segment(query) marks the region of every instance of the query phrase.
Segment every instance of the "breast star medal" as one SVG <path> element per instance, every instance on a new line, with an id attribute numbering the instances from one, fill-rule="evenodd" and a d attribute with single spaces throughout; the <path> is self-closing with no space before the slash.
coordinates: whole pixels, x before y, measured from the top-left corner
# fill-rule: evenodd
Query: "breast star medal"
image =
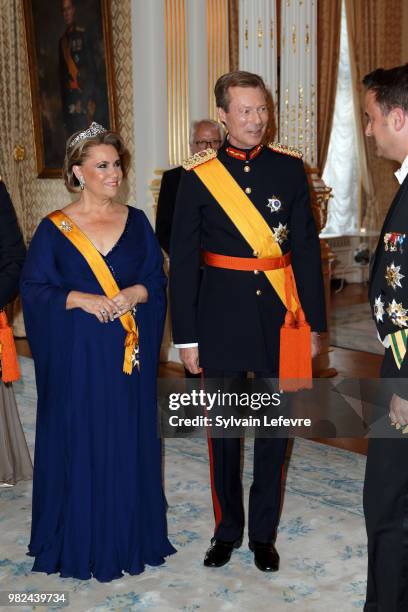
<path id="1" fill-rule="evenodd" d="M 375 299 L 374 308 L 374 315 L 376 319 L 377 322 L 383 322 L 383 317 L 385 313 L 384 305 L 385 305 L 381 298 L 381 294 Z"/>
<path id="2" fill-rule="evenodd" d="M 393 300 L 387 307 L 387 313 L 393 324 L 401 328 L 407 327 L 408 321 L 408 310 L 403 308 L 402 303 L 397 303 L 394 298 Z"/>
<path id="3" fill-rule="evenodd" d="M 271 213 L 277 212 L 281 211 L 282 203 L 277 196 L 273 195 L 272 194 L 272 198 L 268 198 L 268 202 L 266 206 L 271 210 Z"/>
<path id="4" fill-rule="evenodd" d="M 286 239 L 287 241 L 289 231 L 286 224 L 283 225 L 280 221 L 278 227 L 273 227 L 273 236 L 275 240 L 278 244 L 282 244 Z"/>
<path id="5" fill-rule="evenodd" d="M 63 220 L 60 225 L 60 227 L 64 232 L 68 232 L 72 231 L 72 226 L 68 221 L 64 220 Z"/>
<path id="6" fill-rule="evenodd" d="M 405 234 L 394 232 L 389 233 L 384 233 L 384 250 L 386 251 L 395 252 L 400 251 L 398 252 L 403 253 L 403 246 L 406 238 Z"/>
<path id="7" fill-rule="evenodd" d="M 388 266 L 386 268 L 385 277 L 387 284 L 393 288 L 395 291 L 397 287 L 402 288 L 401 279 L 405 277 L 400 272 L 401 266 L 395 266 L 394 261 Z"/>

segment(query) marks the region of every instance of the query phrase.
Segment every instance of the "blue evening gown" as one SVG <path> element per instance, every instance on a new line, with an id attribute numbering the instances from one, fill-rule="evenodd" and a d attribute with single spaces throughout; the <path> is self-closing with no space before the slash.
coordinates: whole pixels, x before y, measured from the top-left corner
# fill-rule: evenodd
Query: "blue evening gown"
<path id="1" fill-rule="evenodd" d="M 32 570 L 81 579 L 97 578 L 100 582 L 122 577 L 124 571 L 132 575 L 142 572 L 146 564 L 154 566 L 162 564 L 165 556 L 176 552 L 167 539 L 166 506 L 162 485 L 161 462 L 161 445 L 157 429 L 156 377 L 165 310 L 165 278 L 162 268 L 162 254 L 149 223 L 142 211 L 129 207 L 128 219 L 122 236 L 105 259 L 120 288 L 140 283 L 146 286 L 149 295 L 147 303 L 138 305 L 136 316 L 140 337 L 140 374 L 135 367 L 130 377 L 122 372 L 125 333 L 119 320 L 105 324 L 80 309 L 65 310 L 67 294 L 72 290 L 98 294 L 103 293 L 85 259 L 47 217 L 40 224 L 32 240 L 22 275 L 21 290 L 26 328 L 35 363 L 38 398 L 31 539 L 28 553 L 36 558 Z"/>

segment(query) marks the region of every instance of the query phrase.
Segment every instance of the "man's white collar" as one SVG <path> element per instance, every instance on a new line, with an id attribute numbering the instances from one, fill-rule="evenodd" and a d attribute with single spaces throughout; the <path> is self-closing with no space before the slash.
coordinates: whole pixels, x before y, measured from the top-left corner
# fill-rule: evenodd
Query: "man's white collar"
<path id="1" fill-rule="evenodd" d="M 408 173 L 408 155 L 407 155 L 404 160 L 401 166 L 395 173 L 395 175 L 399 183 L 402 184 Z"/>

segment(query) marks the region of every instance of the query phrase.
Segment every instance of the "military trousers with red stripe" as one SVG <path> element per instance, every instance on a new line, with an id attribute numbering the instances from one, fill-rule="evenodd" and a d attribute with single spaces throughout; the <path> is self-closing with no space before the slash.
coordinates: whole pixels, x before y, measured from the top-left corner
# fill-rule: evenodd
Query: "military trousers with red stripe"
<path id="1" fill-rule="evenodd" d="M 254 437 L 253 478 L 249 493 L 248 530 L 249 541 L 266 543 L 275 541 L 279 520 L 282 497 L 283 468 L 288 439 L 284 438 Z M 219 540 L 232 542 L 241 538 L 243 534 L 245 523 L 242 482 L 241 477 L 241 438 L 222 437 L 213 437 L 209 432 L 208 441 L 212 497 L 215 521 L 214 537 Z M 247 372 L 231 372 L 208 369 L 204 373 L 204 379 L 246 378 Z M 277 378 L 277 373 L 257 372 L 255 378 Z"/>

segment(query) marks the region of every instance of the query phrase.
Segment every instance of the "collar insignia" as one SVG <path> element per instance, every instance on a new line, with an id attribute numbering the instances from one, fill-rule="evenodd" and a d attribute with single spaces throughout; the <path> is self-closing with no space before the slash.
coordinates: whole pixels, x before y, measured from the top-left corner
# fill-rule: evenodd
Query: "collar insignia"
<path id="1" fill-rule="evenodd" d="M 254 148 L 250 150 L 246 151 L 238 149 L 230 145 L 224 149 L 229 156 L 242 161 L 248 161 L 252 160 L 259 155 L 264 145 L 260 144 Z"/>

